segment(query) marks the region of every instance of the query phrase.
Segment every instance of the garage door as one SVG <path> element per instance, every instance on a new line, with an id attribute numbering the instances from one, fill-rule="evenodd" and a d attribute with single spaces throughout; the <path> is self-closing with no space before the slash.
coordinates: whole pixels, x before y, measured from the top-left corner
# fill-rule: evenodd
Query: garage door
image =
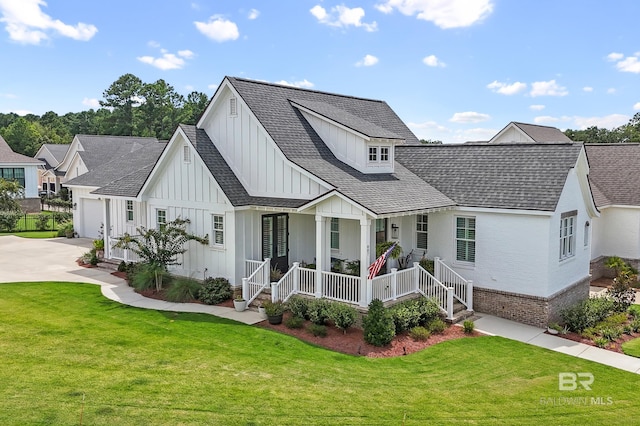
<path id="1" fill-rule="evenodd" d="M 81 213 L 82 215 L 81 222 L 76 230 L 79 234 L 80 237 L 92 238 L 93 239 L 97 238 L 100 231 L 100 227 L 103 221 L 102 203 L 100 200 L 86 199 L 81 199 L 82 205 Z"/>

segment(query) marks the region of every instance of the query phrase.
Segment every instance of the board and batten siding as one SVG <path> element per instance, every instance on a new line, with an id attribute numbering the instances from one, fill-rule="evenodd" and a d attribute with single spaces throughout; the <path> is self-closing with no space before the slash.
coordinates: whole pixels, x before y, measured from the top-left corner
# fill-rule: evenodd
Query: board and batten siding
<path id="1" fill-rule="evenodd" d="M 253 196 L 307 199 L 312 199 L 328 190 L 319 181 L 287 160 L 274 142 L 241 99 L 237 98 L 237 114 L 230 115 L 229 99 L 234 96 L 228 87 L 223 87 L 203 126 L 212 141 L 248 192 Z"/>
<path id="2" fill-rule="evenodd" d="M 137 228 L 142 227 L 147 227 L 147 219 L 146 202 L 140 202 L 133 200 L 133 221 L 127 221 L 126 203 L 127 199 L 117 198 L 111 198 L 109 204 L 109 217 L 111 229 L 109 234 L 114 237 L 120 236 L 127 232 L 130 235 L 138 235 Z"/>
<path id="3" fill-rule="evenodd" d="M 202 279 L 208 276 L 228 278 L 234 285 L 236 277 L 234 265 L 235 259 L 235 241 L 234 237 L 235 221 L 233 208 L 217 183 L 211 176 L 207 168 L 190 146 L 189 162 L 184 160 L 183 150 L 186 143 L 180 134 L 172 142 L 156 176 L 145 191 L 145 198 L 147 205 L 147 222 L 151 228 L 157 226 L 156 217 L 157 209 L 166 210 L 166 220 L 171 221 L 177 218 L 189 219 L 188 232 L 201 236 L 209 235 L 210 244 L 204 245 L 192 241 L 186 244 L 187 253 L 179 258 L 181 264 L 171 267 L 172 273 Z M 220 215 L 224 217 L 224 246 L 213 245 L 213 215 Z"/>

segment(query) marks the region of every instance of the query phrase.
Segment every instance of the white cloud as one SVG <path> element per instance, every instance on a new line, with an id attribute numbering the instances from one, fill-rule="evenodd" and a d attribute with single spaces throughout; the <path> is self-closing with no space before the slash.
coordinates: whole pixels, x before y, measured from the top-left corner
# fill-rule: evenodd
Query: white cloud
<path id="1" fill-rule="evenodd" d="M 249 11 L 248 18 L 250 20 L 254 20 L 258 18 L 261 12 L 256 9 L 252 9 Z"/>
<path id="2" fill-rule="evenodd" d="M 633 109 L 637 111 L 638 110 L 640 110 L 640 102 L 638 102 L 633 105 Z"/>
<path id="3" fill-rule="evenodd" d="M 379 59 L 373 55 L 367 54 L 364 58 L 356 63 L 356 66 L 361 67 L 359 66 L 363 66 L 367 67 L 372 66 L 378 63 Z"/>
<path id="4" fill-rule="evenodd" d="M 640 73 L 640 52 L 637 52 L 632 55 L 626 57 L 621 53 L 610 53 L 607 57 L 608 61 L 616 62 L 615 66 L 620 72 Z"/>
<path id="5" fill-rule="evenodd" d="M 481 21 L 491 14 L 494 6 L 492 0 L 476 0 L 472 1 L 464 0 L 387 0 L 375 6 L 381 13 L 391 13 L 395 8 L 404 15 L 411 16 L 415 15 L 419 19 L 432 22 L 440 28 L 445 29 L 463 27 L 467 27 Z"/>
<path id="6" fill-rule="evenodd" d="M 564 121 L 560 118 L 551 116 L 538 116 L 534 118 L 534 123 L 537 124 L 547 124 L 556 123 L 560 121 Z"/>
<path id="7" fill-rule="evenodd" d="M 545 109 L 545 105 L 537 104 L 533 104 L 535 105 L 530 105 L 529 108 L 530 109 L 534 111 L 540 111 L 544 109 Z"/>
<path id="8" fill-rule="evenodd" d="M 455 113 L 449 120 L 449 121 L 457 123 L 477 123 L 489 120 L 491 115 L 470 111 L 466 112 Z"/>
<path id="9" fill-rule="evenodd" d="M 584 86 L 582 90 L 585 92 L 593 92 L 593 87 L 588 86 Z"/>
<path id="10" fill-rule="evenodd" d="M 339 5 L 332 8 L 329 14 L 326 9 L 319 5 L 317 5 L 310 9 L 310 12 L 320 23 L 335 27 L 346 28 L 350 26 L 361 27 L 367 31 L 372 32 L 377 30 L 377 22 L 366 23 L 361 21 L 365 15 L 365 10 L 359 7 L 353 8 L 349 8 L 343 5 Z"/>
<path id="11" fill-rule="evenodd" d="M 614 88 L 609 88 L 606 93 L 609 94 L 615 94 L 617 90 Z"/>
<path id="12" fill-rule="evenodd" d="M 430 55 L 426 57 L 424 57 L 422 62 L 426 65 L 432 67 L 444 67 L 447 65 L 439 59 L 434 55 Z"/>
<path id="13" fill-rule="evenodd" d="M 433 121 L 425 121 L 427 122 L 417 123 L 411 123 L 411 122 L 407 124 L 411 129 L 428 130 L 436 130 L 441 132 L 445 132 L 448 131 L 447 127 L 438 124 L 437 122 Z"/>
<path id="14" fill-rule="evenodd" d="M 196 21 L 194 23 L 196 27 L 202 34 L 215 41 L 220 42 L 235 40 L 239 38 L 239 31 L 237 25 L 233 22 L 226 19 L 218 15 L 210 16 L 208 23 Z"/>
<path id="15" fill-rule="evenodd" d="M 176 54 L 170 53 L 165 49 L 160 50 L 162 56 L 158 57 L 148 56 L 144 56 L 136 57 L 139 61 L 153 66 L 162 70 L 179 69 L 183 68 L 185 64 L 185 59 L 191 59 L 195 54 L 189 50 L 181 50 Z"/>
<path id="16" fill-rule="evenodd" d="M 528 84 L 520 82 L 516 82 L 511 84 L 495 81 L 487 85 L 487 88 L 497 93 L 505 95 L 514 95 L 526 90 Z"/>
<path id="17" fill-rule="evenodd" d="M 48 6 L 44 0 L 21 0 L 17 1 L 7 0 L 0 0 L 0 11 L 2 15 L 0 21 L 6 24 L 5 28 L 11 40 L 27 44 L 39 44 L 41 41 L 49 39 L 52 33 L 77 40 L 84 41 L 90 40 L 98 31 L 97 27 L 93 25 L 84 23 L 78 23 L 75 25 L 69 25 L 44 13 L 41 9 L 42 6 Z"/>
<path id="18" fill-rule="evenodd" d="M 301 81 L 289 82 L 285 80 L 281 80 L 274 83 L 288 86 L 302 88 L 310 88 L 314 87 L 314 84 L 305 79 Z"/>
<path id="19" fill-rule="evenodd" d="M 0 97 L 2 98 L 9 99 L 17 99 L 17 95 L 10 93 L 0 93 Z"/>
<path id="20" fill-rule="evenodd" d="M 92 98 L 88 98 L 84 97 L 82 101 L 82 105 L 84 105 L 94 109 L 96 109 L 100 108 L 100 104 L 98 100 L 99 99 Z"/>
<path id="21" fill-rule="evenodd" d="M 600 128 L 604 128 L 611 129 L 615 128 L 627 123 L 631 117 L 621 114 L 612 114 L 607 116 L 599 117 L 574 117 L 574 123 L 582 130 L 586 129 L 589 127 L 596 126 Z"/>
<path id="22" fill-rule="evenodd" d="M 625 56 L 621 53 L 619 53 L 613 52 L 606 56 L 609 61 L 617 61 L 623 58 Z"/>
<path id="23" fill-rule="evenodd" d="M 215 91 L 219 86 L 218 82 L 213 84 L 209 84 L 207 87 L 207 88 Z"/>
<path id="24" fill-rule="evenodd" d="M 531 84 L 531 89 L 530 94 L 532 97 L 543 96 L 564 96 L 568 94 L 567 89 L 557 84 L 556 80 L 552 80 L 548 81 L 535 82 Z"/>

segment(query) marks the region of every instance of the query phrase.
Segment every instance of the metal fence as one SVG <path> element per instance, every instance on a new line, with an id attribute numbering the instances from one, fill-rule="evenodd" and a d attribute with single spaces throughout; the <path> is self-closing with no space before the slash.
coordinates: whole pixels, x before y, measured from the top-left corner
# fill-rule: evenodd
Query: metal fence
<path id="1" fill-rule="evenodd" d="M 0 232 L 11 232 L 44 231 L 56 231 L 64 224 L 70 223 L 72 219 L 72 214 L 67 212 L 52 211 L 52 212 L 33 214 L 28 214 L 12 212 L 0 212 Z"/>

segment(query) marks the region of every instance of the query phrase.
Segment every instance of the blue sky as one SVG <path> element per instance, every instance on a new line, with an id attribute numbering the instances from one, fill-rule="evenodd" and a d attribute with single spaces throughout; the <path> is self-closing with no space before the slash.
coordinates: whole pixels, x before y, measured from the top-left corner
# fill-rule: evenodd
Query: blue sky
<path id="1" fill-rule="evenodd" d="M 184 95 L 195 89 L 211 96 L 225 75 L 283 83 L 329 92 L 385 100 L 419 137 L 452 142 L 487 139 L 513 120 L 576 129 L 593 125 L 610 128 L 626 123 L 640 108 L 640 2 L 633 0 L 385 0 L 224 0 L 216 1 L 194 0 L 0 0 L 0 112 L 44 114 L 47 110 L 62 114 L 96 108 L 104 90 L 122 74 L 133 73 L 147 83 L 162 78 Z"/>

